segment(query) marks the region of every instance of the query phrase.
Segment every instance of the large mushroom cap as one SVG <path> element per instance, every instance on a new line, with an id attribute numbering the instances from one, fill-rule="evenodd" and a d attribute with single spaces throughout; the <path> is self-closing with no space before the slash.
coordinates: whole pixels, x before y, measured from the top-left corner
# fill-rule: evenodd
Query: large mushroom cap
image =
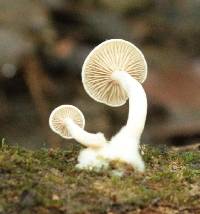
<path id="1" fill-rule="evenodd" d="M 93 49 L 86 59 L 83 65 L 82 72 L 82 81 L 85 89 L 88 94 L 95 100 L 102 103 L 106 104 L 110 106 L 119 106 L 124 104 L 128 98 L 125 92 L 116 81 L 113 81 L 111 77 L 112 72 L 117 71 L 125 71 L 127 72 L 141 83 L 145 81 L 147 74 L 147 64 L 145 59 L 142 53 L 136 46 L 129 42 L 121 39 L 112 39 L 104 42 L 99 45 Z"/>
<path id="2" fill-rule="evenodd" d="M 66 123 L 67 119 L 70 119 L 76 124 L 82 128 L 84 128 L 85 124 L 85 120 L 83 115 L 81 111 L 77 108 L 75 106 L 69 105 L 61 105 L 53 110 L 50 116 L 49 121 L 49 125 L 52 130 L 56 133 L 62 137 L 67 139 L 71 139 L 72 138 Z"/>

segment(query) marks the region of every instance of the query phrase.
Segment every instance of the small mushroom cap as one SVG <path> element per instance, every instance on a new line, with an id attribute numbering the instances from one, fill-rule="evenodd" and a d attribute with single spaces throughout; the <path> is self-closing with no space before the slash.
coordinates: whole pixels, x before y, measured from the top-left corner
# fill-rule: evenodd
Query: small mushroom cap
<path id="1" fill-rule="evenodd" d="M 69 105 L 61 105 L 53 110 L 50 116 L 49 121 L 49 125 L 52 130 L 53 131 L 62 137 L 67 139 L 71 139 L 72 138 L 67 126 L 67 120 L 71 120 L 76 124 L 82 128 L 84 128 L 85 124 L 85 120 L 83 115 L 81 111 L 77 108 L 75 106 Z"/>
<path id="2" fill-rule="evenodd" d="M 87 93 L 95 100 L 102 103 L 106 104 L 110 106 L 120 106 L 124 104 L 128 98 L 123 88 L 115 81 L 111 78 L 111 74 L 116 71 L 125 71 L 129 73 L 132 77 L 136 79 L 141 83 L 145 81 L 147 74 L 147 64 L 145 59 L 142 53 L 136 46 L 129 42 L 121 39 L 112 39 L 104 42 L 99 45 L 93 49 L 87 57 L 83 65 L 82 70 L 82 79 L 83 85 Z"/>

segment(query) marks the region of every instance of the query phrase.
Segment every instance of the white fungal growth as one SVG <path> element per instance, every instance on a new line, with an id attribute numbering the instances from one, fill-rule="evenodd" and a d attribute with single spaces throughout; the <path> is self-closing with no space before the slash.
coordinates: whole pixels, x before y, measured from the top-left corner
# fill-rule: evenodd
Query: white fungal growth
<path id="1" fill-rule="evenodd" d="M 139 82 L 130 76 L 127 72 L 122 71 L 118 71 L 112 74 L 112 78 L 117 81 L 123 88 L 126 92 L 129 98 L 129 111 L 127 123 L 111 140 L 110 143 L 111 151 L 109 155 L 117 159 L 117 157 L 123 161 L 132 165 L 132 166 L 140 171 L 144 171 L 144 164 L 140 155 L 139 150 L 140 138 L 143 131 L 146 119 L 147 109 L 147 100 L 145 92 L 143 88 Z"/>
<path id="2" fill-rule="evenodd" d="M 86 92 L 95 100 L 110 106 L 119 106 L 123 105 L 127 101 L 128 97 L 126 93 L 120 85 L 115 83 L 111 78 L 113 72 L 118 71 L 124 71 L 128 72 L 131 76 L 137 80 L 142 83 L 146 79 L 147 73 L 147 65 L 144 57 L 142 53 L 136 46 L 129 42 L 121 39 L 111 39 L 103 42 L 93 49 L 87 57 L 83 65 L 82 70 L 82 81 Z"/>
<path id="3" fill-rule="evenodd" d="M 65 122 L 67 129 L 68 127 L 69 132 L 74 139 L 78 142 L 87 147 L 95 148 L 99 148 L 103 146 L 106 142 L 106 140 L 103 134 L 101 133 L 100 132 L 95 134 L 91 133 L 88 132 L 83 129 L 75 123 L 71 119 L 67 119 Z"/>
<path id="4" fill-rule="evenodd" d="M 89 148 L 81 152 L 78 159 L 79 162 L 78 167 L 82 169 L 93 169 L 98 170 L 102 168 L 108 167 L 110 161 L 120 161 L 129 164 L 134 168 L 143 173 L 145 166 L 140 154 L 139 151 L 140 138 L 144 128 L 146 118 L 147 108 L 147 101 L 145 92 L 143 88 L 139 82 L 130 76 L 127 72 L 122 71 L 118 71 L 113 73 L 112 78 L 117 81 L 126 92 L 129 98 L 129 113 L 127 123 L 110 141 L 109 143 L 104 145 L 98 149 L 93 149 Z"/>
<path id="5" fill-rule="evenodd" d="M 81 169 L 94 170 L 100 171 L 103 168 L 108 168 L 110 162 L 117 161 L 128 164 L 139 171 L 143 173 L 145 166 L 139 151 L 140 138 L 144 128 L 147 111 L 147 101 L 145 92 L 141 84 L 146 79 L 147 73 L 147 66 L 146 61 L 141 51 L 136 46 L 131 43 L 121 39 L 112 39 L 102 43 L 92 50 L 84 62 L 82 70 L 82 79 L 83 85 L 87 93 L 95 100 L 110 106 L 119 106 L 124 104 L 129 97 L 129 110 L 128 119 L 126 124 L 108 143 L 107 141 L 102 133 L 92 134 L 83 130 L 84 126 L 84 118 L 81 112 L 74 107 L 70 110 L 71 114 L 67 110 L 67 114 L 54 114 L 58 111 L 53 111 L 50 117 L 50 125 L 53 131 L 66 138 L 72 137 L 87 148 L 81 151 L 78 158 L 77 168 Z M 64 111 L 66 113 L 66 107 Z"/>
<path id="6" fill-rule="evenodd" d="M 83 115 L 81 111 L 77 108 L 75 106 L 69 105 L 62 105 L 53 110 L 50 116 L 49 121 L 50 128 L 56 133 L 60 135 L 61 137 L 69 139 L 72 138 L 79 142 L 81 144 L 87 147 L 96 148 L 101 147 L 106 143 L 106 139 L 102 133 L 93 134 L 88 132 L 83 129 L 85 124 L 85 120 Z"/>

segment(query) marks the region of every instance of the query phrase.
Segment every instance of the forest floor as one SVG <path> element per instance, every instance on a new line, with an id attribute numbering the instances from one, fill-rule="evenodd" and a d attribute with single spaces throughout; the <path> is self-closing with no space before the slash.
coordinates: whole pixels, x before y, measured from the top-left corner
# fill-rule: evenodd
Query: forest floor
<path id="1" fill-rule="evenodd" d="M 163 146 L 154 147 L 152 146 L 143 146 L 142 149 L 144 154 L 143 157 L 146 163 L 146 172 L 142 174 L 136 172 L 128 171 L 121 177 L 115 175 L 112 170 L 97 173 L 93 172 L 78 171 L 75 167 L 77 156 L 80 148 L 75 147 L 69 150 L 53 149 L 42 149 L 34 151 L 19 147 L 15 147 L 2 143 L 0 150 L 0 214 L 27 214 L 31 213 L 38 214 L 61 214 L 65 213 L 70 214 L 78 213 L 82 214 L 99 213 L 117 214 L 126 213 L 154 214 L 181 213 L 200 213 L 200 151 L 175 151 Z"/>

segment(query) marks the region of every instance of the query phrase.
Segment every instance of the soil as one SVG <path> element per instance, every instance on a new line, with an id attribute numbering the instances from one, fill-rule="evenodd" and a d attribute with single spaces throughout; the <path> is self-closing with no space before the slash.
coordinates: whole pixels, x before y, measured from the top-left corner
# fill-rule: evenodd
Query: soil
<path id="1" fill-rule="evenodd" d="M 17 146 L 9 146 L 3 141 L 0 150 L 0 213 L 3 214 L 23 214 L 36 213 L 40 214 L 87 213 L 107 213 L 111 214 L 126 213 L 155 214 L 182 213 L 200 213 L 200 151 L 177 151 L 164 146 L 152 146 L 142 145 L 142 152 L 146 165 L 146 171 L 142 174 L 130 170 L 122 176 L 117 176 L 112 169 L 100 172 L 82 171 L 78 171 L 75 167 L 77 160 L 78 153 L 81 148 L 75 145 L 68 149 L 63 150 L 59 149 L 49 149 L 45 148 L 33 151 Z"/>

